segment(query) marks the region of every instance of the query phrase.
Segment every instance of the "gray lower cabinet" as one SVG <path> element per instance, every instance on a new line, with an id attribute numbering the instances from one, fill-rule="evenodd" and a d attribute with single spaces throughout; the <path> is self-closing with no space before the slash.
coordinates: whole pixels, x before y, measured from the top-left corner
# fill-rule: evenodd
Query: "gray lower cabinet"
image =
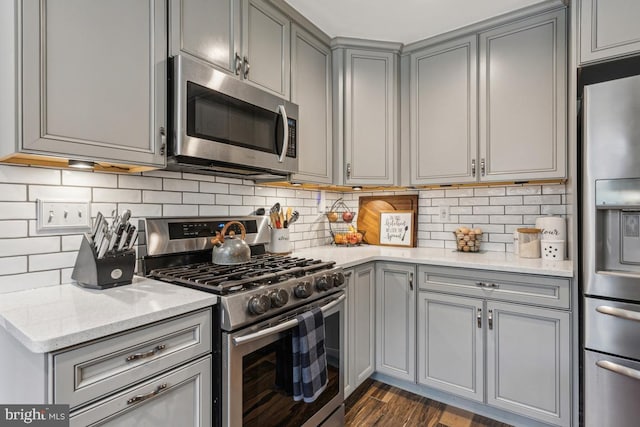
<path id="1" fill-rule="evenodd" d="M 373 263 L 369 263 L 345 271 L 347 295 L 346 312 L 347 323 L 345 337 L 346 360 L 345 389 L 345 399 L 375 371 L 375 267 Z"/>
<path id="2" fill-rule="evenodd" d="M 3 138 L 0 148 L 0 157 L 47 160 L 56 159 L 80 159 L 122 166 L 124 171 L 131 164 L 146 168 L 165 167 L 164 130 L 166 126 L 166 60 L 167 56 L 166 5 L 165 0 L 88 2 L 80 0 L 57 2 L 41 2 L 33 0 L 3 2 L 1 14 L 6 37 L 2 37 L 2 50 L 15 56 L 9 60 L 16 68 L 3 67 L 0 72 L 3 85 L 12 84 L 10 93 L 21 94 L 9 105 L 3 104 L 3 114 L 12 117 L 11 127 L 17 126 L 9 139 Z"/>
<path id="3" fill-rule="evenodd" d="M 420 266 L 418 270 L 419 293 L 418 302 L 418 347 L 417 366 L 419 383 L 440 390 L 553 425 L 570 426 L 572 421 L 571 409 L 572 405 L 571 367 L 572 359 L 571 334 L 570 283 L 568 279 L 510 273 L 465 270 L 459 268 Z"/>
<path id="4" fill-rule="evenodd" d="M 637 20 L 640 15 L 640 2 L 624 0 L 580 0 L 576 1 L 579 12 L 579 47 L 580 51 L 579 60 L 581 64 L 595 62 L 640 53 L 640 27 Z"/>
<path id="5" fill-rule="evenodd" d="M 564 311 L 491 301 L 486 301 L 487 339 L 486 401 L 490 405 L 549 423 L 564 426 L 570 426 L 571 366 L 570 314 Z"/>
<path id="6" fill-rule="evenodd" d="M 69 421 L 72 427 L 99 426 L 131 426 L 168 427 L 179 426 L 206 427 L 212 425 L 211 403 L 212 399 L 212 378 L 211 355 L 176 369 L 102 400 L 81 410 L 71 414 Z"/>
<path id="7" fill-rule="evenodd" d="M 36 404 L 68 404 L 70 409 L 70 422 L 72 426 L 104 425 L 125 426 L 211 426 L 213 409 L 212 390 L 212 309 L 206 308 L 81 344 L 47 353 L 32 353 L 0 327 L 0 343 L 4 351 L 0 354 L 0 377 L 6 378 L 15 385 L 13 390 L 0 390 L 0 398 L 7 404 L 30 402 Z"/>
<path id="8" fill-rule="evenodd" d="M 483 301 L 479 299 L 420 291 L 418 295 L 418 323 L 417 328 L 418 356 L 417 365 L 418 383 L 480 402 L 484 401 L 484 354 Z"/>
<path id="9" fill-rule="evenodd" d="M 410 264 L 380 262 L 376 264 L 376 371 L 396 378 L 413 382 L 415 381 L 415 358 L 416 294 L 414 287 L 415 266 Z"/>
<path id="10" fill-rule="evenodd" d="M 298 182 L 307 182 L 331 184 L 333 179 L 332 148 L 332 86 L 331 53 L 330 47 L 296 24 L 292 24 L 291 49 L 291 101 L 299 105 L 299 119 L 298 136 L 299 146 L 298 173 L 293 175 L 292 180 Z"/>

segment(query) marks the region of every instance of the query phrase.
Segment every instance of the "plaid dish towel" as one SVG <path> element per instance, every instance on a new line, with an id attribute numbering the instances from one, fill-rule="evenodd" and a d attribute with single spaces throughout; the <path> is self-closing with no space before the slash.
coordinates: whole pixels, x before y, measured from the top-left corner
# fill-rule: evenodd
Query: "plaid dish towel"
<path id="1" fill-rule="evenodd" d="M 325 389 L 327 385 L 327 367 L 324 342 L 324 317 L 321 309 L 315 308 L 296 317 L 299 326 L 293 329 L 292 343 L 293 363 L 293 395 L 295 401 L 303 400 L 307 403 L 313 402 Z"/>

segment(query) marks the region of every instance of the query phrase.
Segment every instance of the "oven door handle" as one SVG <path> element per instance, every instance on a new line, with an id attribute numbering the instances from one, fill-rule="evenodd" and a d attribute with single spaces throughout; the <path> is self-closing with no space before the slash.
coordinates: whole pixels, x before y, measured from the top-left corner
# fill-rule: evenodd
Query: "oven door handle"
<path id="1" fill-rule="evenodd" d="M 239 337 L 234 337 L 233 342 L 236 346 L 248 343 L 264 337 L 284 331 L 297 325 L 298 321 L 294 318 L 279 324 L 275 326 L 264 329 L 257 332 Z M 342 295 L 335 300 L 321 307 L 322 313 L 326 312 L 342 302 L 347 296 Z"/>

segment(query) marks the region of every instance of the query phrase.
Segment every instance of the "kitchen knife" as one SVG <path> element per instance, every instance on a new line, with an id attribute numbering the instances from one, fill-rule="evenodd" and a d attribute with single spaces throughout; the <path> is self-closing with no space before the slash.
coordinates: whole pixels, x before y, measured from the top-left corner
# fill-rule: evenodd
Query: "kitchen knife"
<path id="1" fill-rule="evenodd" d="M 92 228 L 91 237 L 95 244 L 95 239 L 97 234 L 103 218 L 103 214 L 99 211 L 94 221 L 93 227 Z"/>
<path id="2" fill-rule="evenodd" d="M 121 222 L 118 226 L 117 231 L 116 229 L 115 236 L 113 246 L 114 247 L 110 247 L 110 251 L 112 250 L 116 251 L 119 250 L 120 244 L 120 243 L 123 239 L 123 236 L 125 232 L 126 227 L 128 224 L 127 222 L 126 224 Z"/>
<path id="3" fill-rule="evenodd" d="M 126 250 L 127 240 L 129 237 L 129 233 L 131 229 L 132 225 L 129 223 L 127 223 L 121 236 L 117 244 L 116 249 L 118 251 Z"/>
<path id="4" fill-rule="evenodd" d="M 111 235 L 109 231 L 108 231 L 104 234 L 97 257 L 99 259 L 103 258 L 107 251 L 109 246 L 109 242 L 111 237 Z"/>
<path id="5" fill-rule="evenodd" d="M 128 250 L 132 248 L 137 238 L 137 232 L 136 227 L 132 225 L 128 230 L 125 241 L 123 247 Z"/>

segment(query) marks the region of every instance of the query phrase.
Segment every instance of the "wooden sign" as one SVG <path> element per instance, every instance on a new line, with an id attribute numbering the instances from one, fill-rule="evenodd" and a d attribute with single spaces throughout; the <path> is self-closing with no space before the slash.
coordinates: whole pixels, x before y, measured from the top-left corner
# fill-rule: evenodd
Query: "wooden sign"
<path id="1" fill-rule="evenodd" d="M 364 242 L 373 245 L 380 245 L 380 211 L 387 211 L 400 210 L 405 211 L 409 210 L 414 212 L 413 220 L 414 226 L 412 239 L 415 247 L 417 240 L 418 195 L 391 195 L 359 196 L 359 207 L 356 220 L 358 231 L 364 232 Z"/>
<path id="2" fill-rule="evenodd" d="M 380 240 L 380 245 L 399 246 L 413 247 L 414 225 L 414 212 L 411 210 L 394 210 L 390 211 L 380 211 L 380 230 L 379 234 Z"/>

